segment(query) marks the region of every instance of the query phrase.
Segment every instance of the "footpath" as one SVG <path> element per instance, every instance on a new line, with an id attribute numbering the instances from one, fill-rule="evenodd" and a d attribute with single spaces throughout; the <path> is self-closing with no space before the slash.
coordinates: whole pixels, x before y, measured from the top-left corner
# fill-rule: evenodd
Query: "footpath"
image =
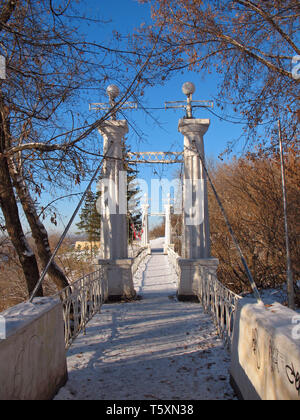
<path id="1" fill-rule="evenodd" d="M 178 302 L 176 298 L 177 279 L 165 255 L 158 249 L 153 249 L 152 255 L 145 260 L 135 278 L 135 288 L 141 299 L 133 302 L 103 305 L 101 314 L 94 317 L 87 327 L 86 335 L 79 335 L 68 352 L 68 361 L 69 381 L 56 397 L 56 400 L 209 400 L 227 400 L 236 399 L 229 382 L 229 371 L 230 358 L 217 334 L 210 316 L 204 313 L 201 305 L 194 303 Z M 160 242 L 153 242 L 152 248 L 160 247 Z"/>

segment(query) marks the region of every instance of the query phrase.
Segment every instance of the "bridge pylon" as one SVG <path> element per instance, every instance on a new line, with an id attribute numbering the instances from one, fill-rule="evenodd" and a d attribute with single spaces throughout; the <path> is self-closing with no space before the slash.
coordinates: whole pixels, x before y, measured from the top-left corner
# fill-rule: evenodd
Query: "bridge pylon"
<path id="1" fill-rule="evenodd" d="M 148 196 L 146 193 L 144 196 L 144 202 L 141 207 L 142 207 L 142 231 L 143 229 L 142 238 L 142 246 L 145 247 L 149 246 L 149 208 L 150 208 Z"/>
<path id="2" fill-rule="evenodd" d="M 180 133 L 184 135 L 184 164 L 183 187 L 183 228 L 182 257 L 179 262 L 181 269 L 181 277 L 179 281 L 178 294 L 179 298 L 186 299 L 197 296 L 201 277 L 208 269 L 212 274 L 216 274 L 219 260 L 211 257 L 210 234 L 208 202 L 207 183 L 207 178 L 199 152 L 201 153 L 203 161 L 205 161 L 204 141 L 204 137 L 210 125 L 210 119 L 194 119 L 191 108 L 184 119 L 180 119 L 178 129 Z M 183 91 L 190 98 L 189 84 L 185 84 Z"/>
<path id="3" fill-rule="evenodd" d="M 123 147 L 122 142 L 125 136 L 128 132 L 128 125 L 126 120 L 117 120 L 115 113 L 110 120 L 106 121 L 99 127 L 99 131 L 102 136 L 104 141 L 103 148 L 103 153 L 105 157 L 101 179 L 99 183 L 100 194 L 101 234 L 100 258 L 98 264 L 106 269 L 107 284 L 108 290 L 107 289 L 108 298 L 116 300 L 123 298 L 132 299 L 136 294 L 133 283 L 132 272 L 132 259 L 128 257 L 128 237 L 127 214 L 127 174 L 123 158 Z M 112 84 L 107 90 L 110 100 L 110 106 L 114 106 L 115 100 L 119 93 L 119 89 Z"/>
<path id="4" fill-rule="evenodd" d="M 171 203 L 171 194 L 169 193 L 167 197 L 167 200 L 165 206 L 165 236 L 164 253 L 167 254 L 167 250 L 169 247 L 174 248 L 174 244 L 171 244 L 172 236 L 171 216 L 173 207 Z"/>

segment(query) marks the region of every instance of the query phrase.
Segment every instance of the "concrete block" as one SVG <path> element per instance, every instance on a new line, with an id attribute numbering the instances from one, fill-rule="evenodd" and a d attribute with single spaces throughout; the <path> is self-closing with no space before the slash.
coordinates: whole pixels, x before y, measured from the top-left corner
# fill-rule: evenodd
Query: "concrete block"
<path id="1" fill-rule="evenodd" d="M 121 259 L 119 260 L 99 260 L 98 263 L 101 266 L 105 268 L 105 274 L 107 285 L 107 290 L 108 300 L 133 299 L 136 295 L 134 288 L 132 273 L 132 269 L 133 259 Z"/>
<path id="2" fill-rule="evenodd" d="M 178 287 L 178 298 L 183 300 L 192 299 L 199 295 L 201 283 L 201 278 L 209 273 L 216 275 L 217 268 L 219 263 L 218 259 L 211 258 L 209 259 L 179 259 L 178 262 L 180 269 L 180 277 Z"/>
<path id="3" fill-rule="evenodd" d="M 32 304 L 27 302 L 13 307 L 1 313 L 1 317 L 5 318 L 6 330 L 6 338 L 0 341 L 0 400 L 51 400 L 67 380 L 67 368 L 64 335 L 64 327 L 62 305 L 58 299 L 48 298 L 36 298 Z"/>
<path id="4" fill-rule="evenodd" d="M 268 308 L 249 299 L 242 299 L 239 304 L 235 321 L 232 349 L 231 376 L 232 383 L 244 400 L 300 400 L 300 338 L 296 333 L 295 318 L 300 316 L 295 312 L 277 303 Z"/>

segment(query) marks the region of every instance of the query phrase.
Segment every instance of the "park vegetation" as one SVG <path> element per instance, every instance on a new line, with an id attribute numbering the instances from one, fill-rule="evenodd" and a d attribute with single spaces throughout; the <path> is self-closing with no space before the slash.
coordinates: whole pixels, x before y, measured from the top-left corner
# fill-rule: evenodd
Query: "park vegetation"
<path id="1" fill-rule="evenodd" d="M 0 81 L 0 190 L 1 230 L 12 246 L 28 295 L 32 294 L 43 270 L 53 255 L 44 221 L 46 217 L 57 225 L 57 214 L 54 207 L 41 201 L 43 194 L 71 196 L 75 187 L 90 177 L 101 157 L 101 146 L 95 134 L 102 123 L 111 117 L 116 111 L 141 85 L 140 75 L 146 63 L 132 67 L 128 62 L 125 71 L 120 70 L 119 51 L 88 40 L 79 28 L 82 22 L 104 25 L 100 20 L 87 18 L 77 9 L 78 1 L 57 2 L 50 0 L 0 0 L 0 49 L 6 65 L 6 77 Z M 99 115 L 90 115 L 78 109 L 84 100 L 87 105 L 91 99 L 84 94 L 97 86 L 102 95 L 108 83 L 116 79 L 124 88 L 122 95 L 114 106 Z M 48 269 L 48 275 L 59 290 L 68 286 L 68 279 L 59 265 L 54 260 Z M 34 244 L 34 249 L 27 238 L 28 225 Z M 41 285 L 35 296 L 43 296 L 43 290 Z"/>
<path id="2" fill-rule="evenodd" d="M 247 261 L 255 282 L 259 289 L 281 289 L 286 297 L 287 268 L 283 208 L 280 157 L 278 152 L 271 155 L 262 152 L 257 154 L 247 154 L 244 158 L 234 159 L 227 163 L 215 163 L 211 161 L 209 172 L 229 219 L 231 225 Z M 208 188 L 211 235 L 212 256 L 219 259 L 218 279 L 231 290 L 239 294 L 251 292 L 251 286 L 224 219 L 211 188 Z M 300 198 L 300 160 L 298 151 L 293 148 L 286 151 L 285 157 L 288 207 L 288 219 L 290 231 L 289 237 L 296 299 L 296 303 L 300 304 L 299 284 L 300 278 L 300 222 L 299 218 Z M 174 214 L 172 218 L 172 242 L 175 246 L 175 250 L 180 256 L 182 240 L 182 216 Z M 152 238 L 165 236 L 164 221 L 150 232 Z"/>
<path id="3" fill-rule="evenodd" d="M 286 272 L 287 267 L 281 177 L 280 160 L 279 154 L 266 155 L 262 153 L 261 155 L 248 155 L 244 158 L 236 159 L 229 163 L 216 165 L 213 169 L 212 173 L 214 181 L 240 245 L 245 255 L 254 279 L 259 288 L 278 288 L 286 284 L 287 277 Z M 209 200 L 210 206 L 212 254 L 220 260 L 218 279 L 229 288 L 238 293 L 250 291 L 250 287 L 245 272 L 230 236 L 223 217 L 210 190 Z M 299 152 L 289 148 L 286 152 L 286 170 L 288 205 L 289 238 L 291 250 L 291 256 L 296 295 L 299 304 L 299 289 L 295 286 L 300 279 L 300 222 L 299 218 L 300 198 L 300 165 Z"/>
<path id="4" fill-rule="evenodd" d="M 173 74 L 186 70 L 215 73 L 220 79 L 216 104 L 222 118 L 242 125 L 246 148 L 243 157 L 212 165 L 212 176 L 255 279 L 259 287 L 276 287 L 284 282 L 286 270 L 283 214 L 278 143 L 277 121 L 281 120 L 287 169 L 288 211 L 292 260 L 295 285 L 299 278 L 299 184 L 299 79 L 291 71 L 293 58 L 300 55 L 298 42 L 299 26 L 299 2 L 295 0 L 155 0 L 139 0 L 151 5 L 153 24 L 141 26 L 135 33 L 124 37 L 116 31 L 109 46 L 89 41 L 79 29 L 80 23 L 86 18 L 78 12 L 76 0 L 55 3 L 51 0 L 0 0 L 0 54 L 6 58 L 6 78 L 0 81 L 0 278 L 1 296 L 14 297 L 10 304 L 28 297 L 35 287 L 42 271 L 52 255 L 54 247 L 44 222 L 47 217 L 56 225 L 58 216 L 54 207 L 41 201 L 44 192 L 72 196 L 75 187 L 90 178 L 102 153 L 96 136 L 98 127 L 115 113 L 118 107 L 132 97 L 142 97 L 143 89 L 171 78 Z M 211 234 L 213 255 L 220 259 L 219 279 L 238 293 L 249 287 L 226 230 L 222 217 L 210 191 Z M 82 92 L 97 86 L 102 94 L 108 82 L 117 81 L 124 87 L 120 100 L 114 107 L 97 115 L 89 116 L 76 107 L 81 100 L 89 101 Z M 67 269 L 62 259 L 57 258 L 49 269 L 47 283 L 37 291 L 38 296 L 67 286 L 73 274 L 86 269 Z M 180 247 L 180 216 L 173 223 L 178 251 Z M 236 140 L 232 139 L 223 152 L 228 159 Z M 65 245 L 60 252 L 70 255 L 71 245 Z"/>

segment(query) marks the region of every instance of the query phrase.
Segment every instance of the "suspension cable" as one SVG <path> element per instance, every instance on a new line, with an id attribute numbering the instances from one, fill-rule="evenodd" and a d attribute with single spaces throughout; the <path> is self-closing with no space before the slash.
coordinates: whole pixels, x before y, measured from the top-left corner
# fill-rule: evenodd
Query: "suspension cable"
<path id="1" fill-rule="evenodd" d="M 43 282 L 48 271 L 56 256 L 56 255 L 60 248 L 73 222 L 85 199 L 87 194 L 101 169 L 104 163 L 106 157 L 110 151 L 111 145 L 110 147 L 97 168 L 92 177 L 78 204 L 63 233 L 52 255 L 42 273 L 29 299 L 29 301 L 31 304 L 39 288 Z"/>
<path id="2" fill-rule="evenodd" d="M 213 191 L 226 223 L 233 241 L 238 252 L 240 256 L 241 260 L 246 272 L 246 274 L 250 283 L 255 296 L 258 302 L 262 302 L 262 300 L 259 292 L 247 263 L 244 255 L 239 244 L 228 217 L 217 191 L 211 178 L 207 168 L 203 157 L 195 140 L 193 142 L 197 150 L 198 155 L 202 163 L 204 169 Z"/>

